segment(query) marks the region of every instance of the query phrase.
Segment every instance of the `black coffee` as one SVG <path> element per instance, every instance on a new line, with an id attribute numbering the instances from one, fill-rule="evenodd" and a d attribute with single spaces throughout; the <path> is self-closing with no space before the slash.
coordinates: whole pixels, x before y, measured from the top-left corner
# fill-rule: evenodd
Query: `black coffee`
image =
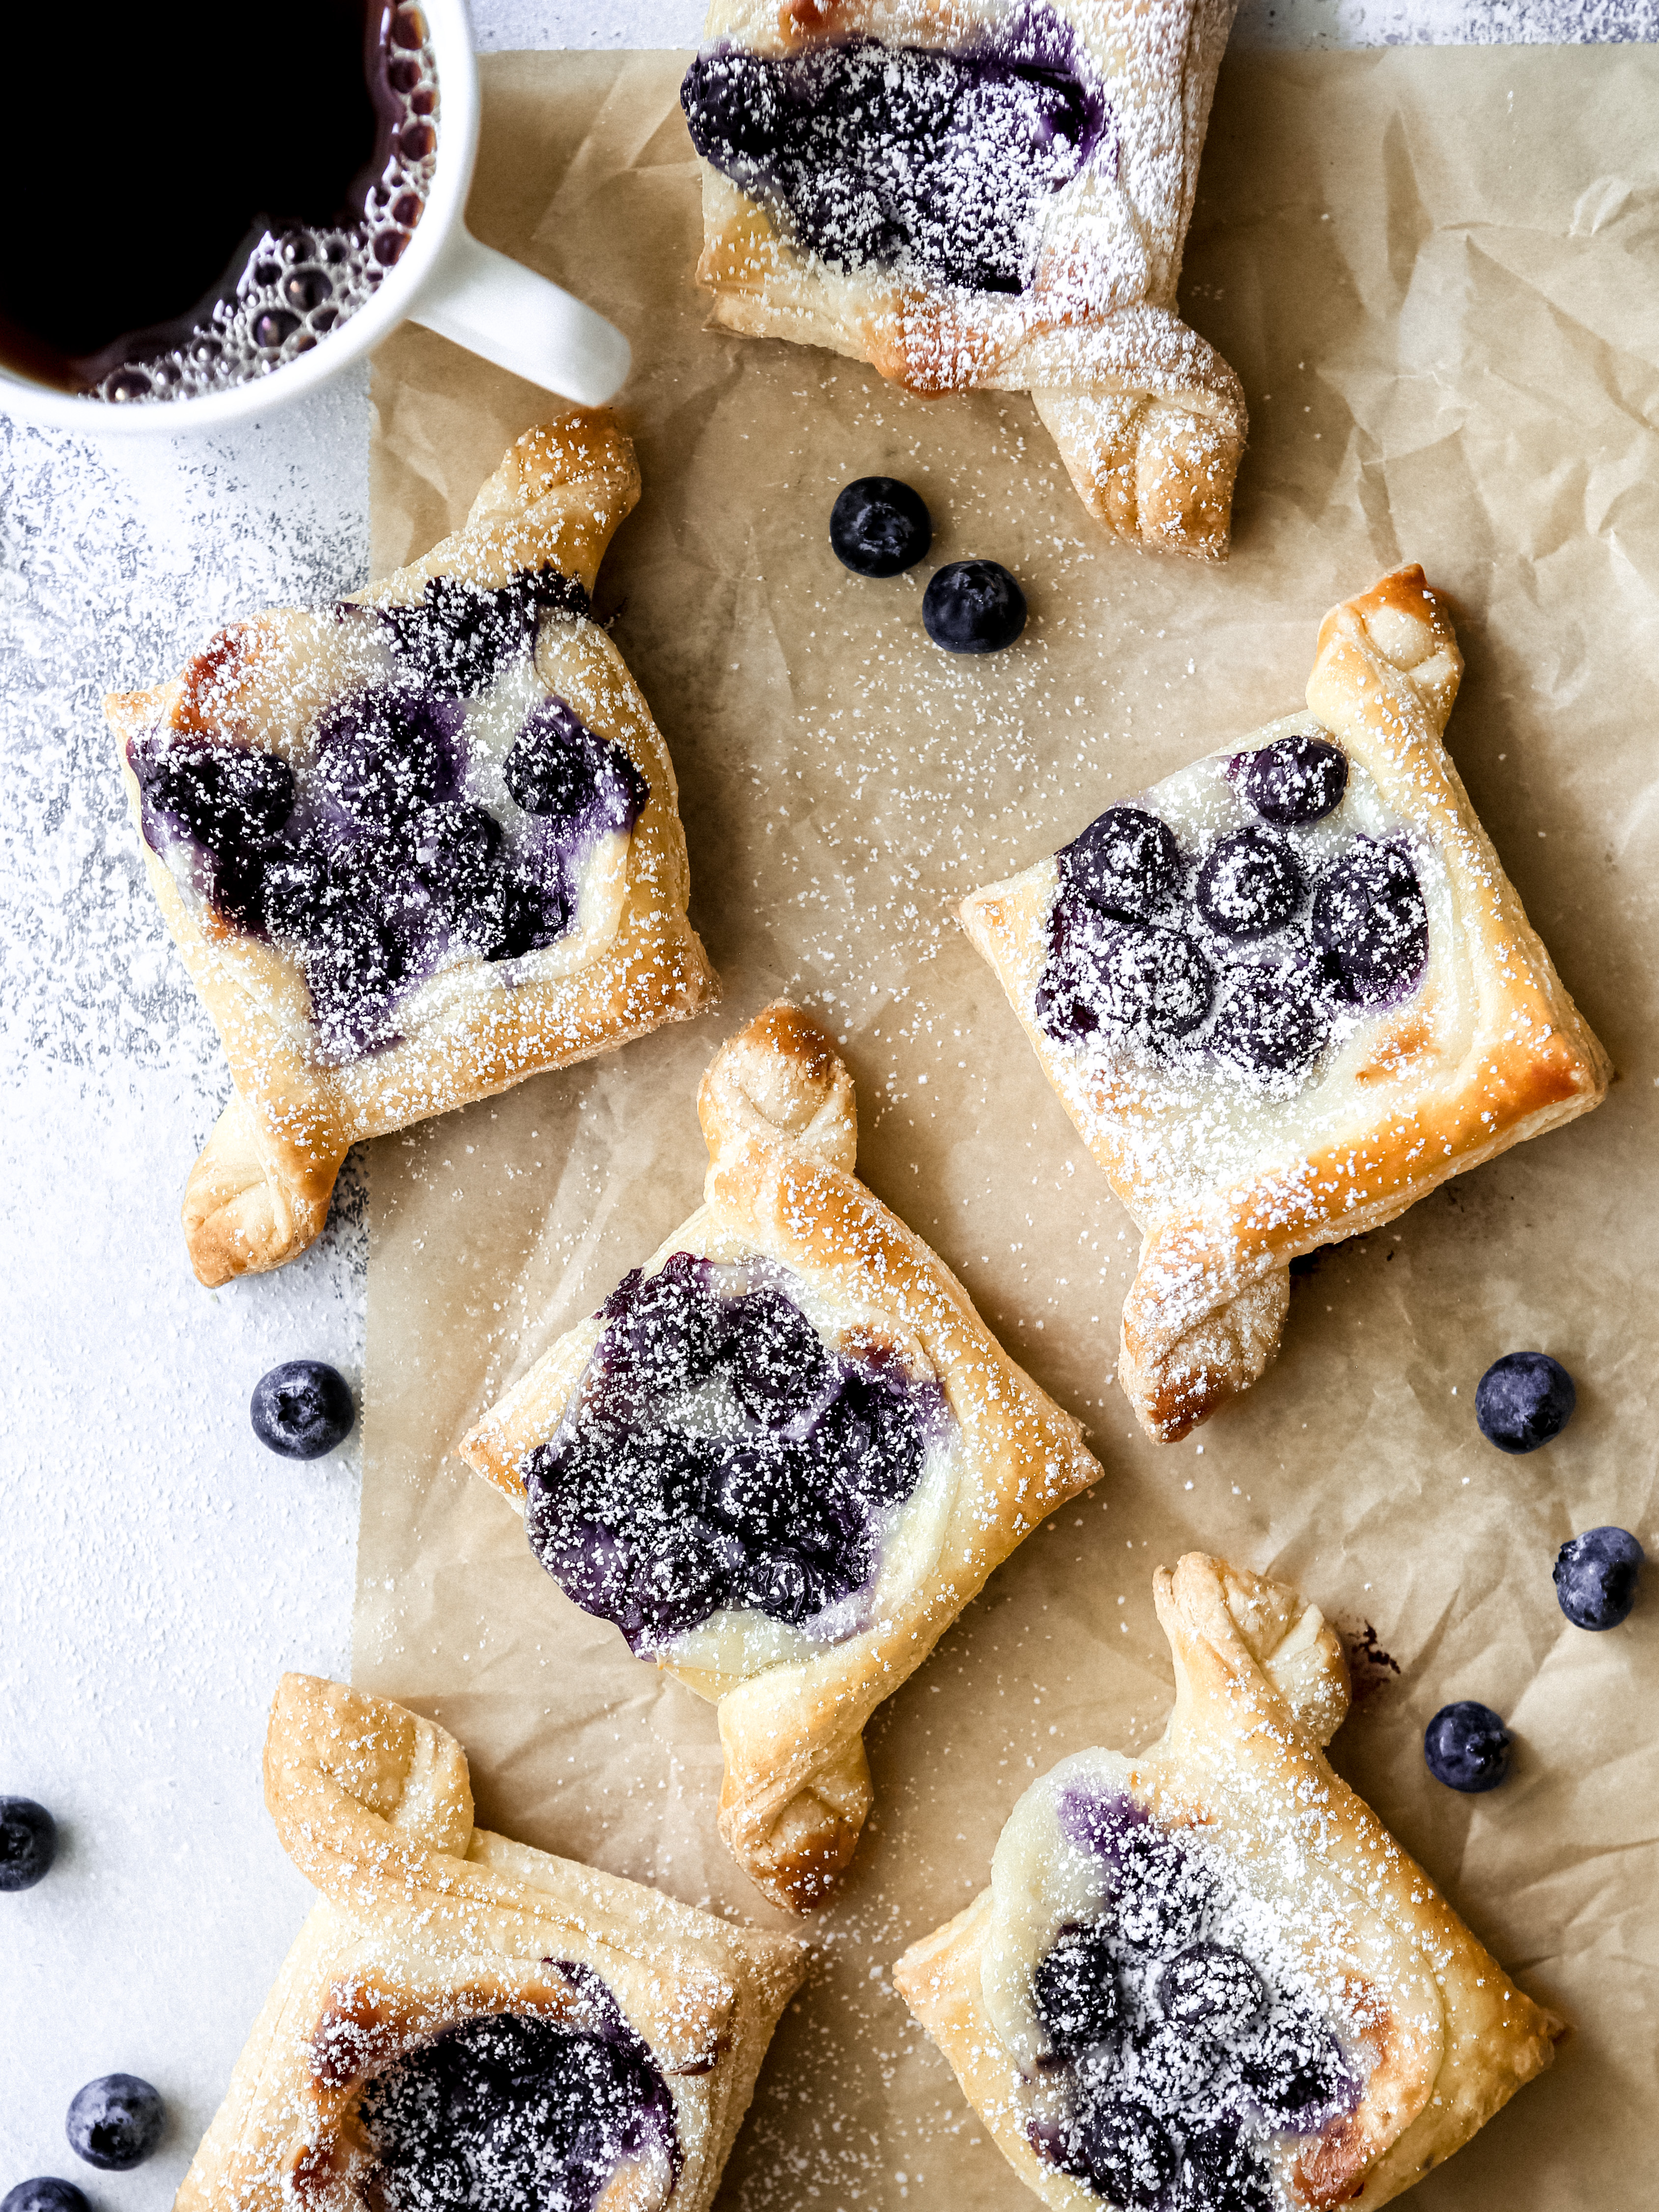
<path id="1" fill-rule="evenodd" d="M 45 7 L 20 11 L 12 92 L 40 103 L 32 124 L 18 117 L 4 158 L 9 234 L 0 258 L 0 359 L 56 387 L 126 402 L 191 396 L 254 379 L 302 353 L 365 302 L 404 250 L 421 214 L 436 157 L 438 89 L 427 26 L 419 9 L 379 0 L 288 0 L 275 9 L 222 0 L 212 6 L 99 7 L 71 21 Z"/>

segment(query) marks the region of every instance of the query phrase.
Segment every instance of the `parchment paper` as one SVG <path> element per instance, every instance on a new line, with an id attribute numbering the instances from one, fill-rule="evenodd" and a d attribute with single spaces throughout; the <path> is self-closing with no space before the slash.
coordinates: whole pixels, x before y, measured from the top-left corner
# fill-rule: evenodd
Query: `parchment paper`
<path id="1" fill-rule="evenodd" d="M 599 603 L 665 733 L 679 775 L 698 922 L 727 988 L 721 1012 L 375 1148 L 356 1677 L 441 1719 L 466 1746 L 484 1822 L 748 1917 L 769 1917 L 717 1842 L 714 1716 L 571 1607 L 528 1554 L 518 1522 L 452 1455 L 465 1426 L 697 1203 L 705 1160 L 693 1093 L 720 1040 L 783 989 L 829 1018 L 858 1079 L 864 1176 L 946 1256 L 1013 1353 L 1088 1425 L 1108 1479 L 1024 1547 L 869 1731 L 877 1805 L 841 1899 L 808 1923 L 819 1965 L 778 2036 L 722 2202 L 747 2208 L 1015 2207 L 1027 2202 L 886 1979 L 897 1952 L 975 1893 L 1006 1813 L 1033 1774 L 1089 1742 L 1137 1746 L 1162 1726 L 1171 1678 L 1149 1601 L 1151 1569 L 1196 1546 L 1290 1577 L 1375 1651 L 1333 1755 L 1520 1979 L 1575 2023 L 1555 2069 L 1419 2192 L 1424 2211 L 1659 2202 L 1644 2142 L 1659 2097 L 1654 1997 L 1659 1571 L 1627 1626 L 1592 1636 L 1564 1623 L 1549 1579 L 1556 1547 L 1576 1528 L 1615 1521 L 1656 1545 L 1653 905 L 1659 849 L 1652 745 L 1659 586 L 1659 52 L 1627 48 L 1237 57 L 1224 69 L 1188 254 L 1183 311 L 1241 371 L 1253 414 L 1231 563 L 1218 571 L 1109 546 L 1086 520 L 1023 396 L 915 402 L 827 354 L 708 334 L 691 274 L 700 239 L 696 174 L 675 101 L 683 56 L 503 55 L 484 63 L 485 127 L 471 218 L 481 236 L 568 282 L 629 331 L 637 365 L 619 410 L 639 446 L 646 495 L 605 564 Z M 952 916 L 957 897 L 1054 847 L 1104 805 L 1300 702 L 1322 612 L 1408 558 L 1454 595 L 1468 669 L 1450 748 L 1535 923 L 1622 1075 L 1602 1110 L 1472 1174 L 1297 1280 L 1282 1356 L 1256 1389 L 1179 1448 L 1146 1445 L 1109 1379 L 1135 1241 Z M 447 530 L 544 396 L 411 327 L 377 361 L 376 570 Z M 951 661 L 921 630 L 921 570 L 880 585 L 841 571 L 825 538 L 835 491 L 877 470 L 917 483 L 936 516 L 935 559 L 992 555 L 1024 579 L 1033 618 L 1019 647 L 981 663 Z M 1493 1357 L 1524 1346 L 1556 1352 L 1578 1378 L 1579 1410 L 1561 1440 L 1517 1462 L 1478 1437 L 1472 1392 Z M 1425 1774 L 1420 1729 L 1441 1703 L 1468 1696 L 1498 1707 L 1518 1739 L 1513 1778 L 1491 1796 L 1460 1798 Z"/>

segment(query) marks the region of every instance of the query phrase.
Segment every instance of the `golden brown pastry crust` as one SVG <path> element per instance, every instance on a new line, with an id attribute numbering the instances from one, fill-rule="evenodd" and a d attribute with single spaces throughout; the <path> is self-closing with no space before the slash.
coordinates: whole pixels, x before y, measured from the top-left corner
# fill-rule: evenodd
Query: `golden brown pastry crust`
<path id="1" fill-rule="evenodd" d="M 972 293 L 872 270 L 842 274 L 815 262 L 780 237 L 764 208 L 704 164 L 705 242 L 697 276 L 714 294 L 714 324 L 744 335 L 787 337 L 869 362 L 885 377 L 923 395 L 966 388 L 1030 391 L 1090 514 L 1121 540 L 1208 557 L 1225 556 L 1233 485 L 1248 428 L 1243 390 L 1234 372 L 1176 313 L 1181 263 L 1213 88 L 1237 0 L 1055 0 L 1054 12 L 1072 27 L 1103 84 L 1114 125 L 1083 176 L 1056 195 L 1044 227 L 1036 278 L 1028 294 Z M 771 56 L 865 36 L 919 47 L 958 47 L 1007 20 L 1012 11 L 994 0 L 712 0 L 704 37 Z"/>
<path id="2" fill-rule="evenodd" d="M 580 2020 L 584 1992 L 562 1966 L 581 1966 L 599 1975 L 667 2081 L 684 2163 L 672 2197 L 677 2212 L 702 2212 L 712 2200 L 777 2020 L 805 1972 L 805 1953 L 791 1940 L 740 1929 L 641 1886 L 475 1829 L 466 1759 L 445 1730 L 392 1703 L 315 1677 L 287 1674 L 273 1704 L 264 1759 L 266 1801 L 285 1848 L 321 1895 L 264 2008 L 176 2200 L 175 2212 L 276 2212 L 295 2202 L 311 2212 L 350 2212 L 364 2202 L 353 2183 L 368 2154 L 353 2118 L 364 2081 L 450 2025 L 489 2011 Z M 642 2161 L 620 2169 L 599 2199 L 603 2212 L 658 2212 L 661 2179 Z"/>
<path id="3" fill-rule="evenodd" d="M 1139 1269 L 1123 1309 L 1119 1378 L 1149 1436 L 1175 1441 L 1258 1378 L 1276 1349 L 1287 1305 L 1289 1261 L 1318 1245 L 1370 1231 L 1444 1181 L 1600 1103 L 1611 1073 L 1606 1054 L 1577 1010 L 1529 923 L 1441 742 L 1462 665 L 1443 601 L 1409 567 L 1332 611 L 1322 623 L 1306 703 L 1319 722 L 1373 778 L 1388 805 L 1442 860 L 1449 882 L 1451 927 L 1431 927 L 1428 975 L 1410 1001 L 1368 1026 L 1369 1054 L 1317 1085 L 1324 1139 L 1316 1146 L 1260 1159 L 1250 1174 L 1182 1194 L 1135 1137 L 1144 1101 L 1131 1070 L 1079 1060 L 1053 1043 L 1036 1022 L 1033 995 L 1045 958 L 1056 875 L 1052 859 L 964 901 L 961 915 L 969 936 L 997 972 L 1051 1082 L 1144 1237 Z"/>
<path id="4" fill-rule="evenodd" d="M 726 1766 L 719 1824 L 732 1854 L 768 1899 L 799 1912 L 819 1902 L 849 1861 L 872 1797 L 861 1734 L 872 1713 L 915 1669 L 993 1571 L 1051 1510 L 1101 1476 L 1076 1425 L 1019 1370 L 992 1338 L 950 1269 L 857 1179 L 854 1085 L 829 1039 L 805 1014 L 781 1001 L 767 1008 L 718 1054 L 702 1083 L 698 1108 L 711 1156 L 704 1207 L 666 1242 L 648 1268 L 680 1249 L 769 1257 L 793 1272 L 832 1307 L 868 1317 L 898 1342 L 916 1346 L 939 1380 L 954 1420 L 949 1514 L 931 1559 L 884 1615 L 844 1641 L 735 1680 L 668 1659 L 663 1662 L 699 1692 L 716 1698 Z M 507 1394 L 464 1442 L 463 1456 L 523 1509 L 522 1459 L 555 1429 L 601 1332 L 592 1319 L 568 1333 Z"/>
<path id="5" fill-rule="evenodd" d="M 1176 1662 L 1176 1702 L 1162 1741 L 1121 1768 L 1121 1785 L 1169 1829 L 1200 1828 L 1225 1839 L 1247 1867 L 1267 1868 L 1286 1911 L 1337 1920 L 1350 1912 L 1359 1935 L 1346 1984 L 1369 2018 L 1364 2039 L 1374 2067 L 1358 2108 L 1305 2138 L 1282 2177 L 1291 2202 L 1313 2212 L 1374 2212 L 1464 2144 L 1522 2084 L 1549 2065 L 1564 2025 L 1514 1985 L 1371 1811 L 1330 1768 L 1322 1748 L 1346 1711 L 1349 1680 L 1340 1643 L 1320 1614 L 1291 1588 L 1194 1553 L 1154 1577 L 1155 1603 Z M 893 1982 L 953 2067 L 969 2099 L 1022 2181 L 1056 2212 L 1085 2212 L 1103 2200 L 1085 2185 L 1042 2158 L 1026 2136 L 1021 2070 L 986 2007 L 984 1969 L 1002 1911 L 994 1887 L 898 1960 Z"/>
<path id="6" fill-rule="evenodd" d="M 584 618 L 550 612 L 540 623 L 535 669 L 548 688 L 579 702 L 587 725 L 623 748 L 650 782 L 650 799 L 627 842 L 619 910 L 576 956 L 557 945 L 514 965 L 524 980 L 495 988 L 481 960 L 452 974 L 401 1042 L 338 1066 L 319 1060 L 303 977 L 289 955 L 232 928 L 200 902 L 186 899 L 164 860 L 144 845 L 146 870 L 170 931 L 223 1042 L 234 1094 L 189 1179 L 183 1212 L 188 1250 L 198 1277 L 210 1286 L 283 1264 L 321 1231 L 335 1180 L 349 1146 L 591 1055 L 713 1004 L 719 986 L 686 914 L 690 878 L 672 765 L 643 699 L 604 630 Z M 488 588 L 551 567 L 590 591 L 608 540 L 640 496 L 632 444 L 605 414 L 578 414 L 523 434 L 480 491 L 465 525 L 426 555 L 356 597 L 359 604 L 411 604 L 433 576 L 456 575 Z M 291 744 L 337 682 L 342 631 L 331 616 L 276 611 L 217 634 L 173 684 L 106 700 L 135 823 L 142 819 L 127 745 L 153 730 L 213 727 L 237 741 Z"/>

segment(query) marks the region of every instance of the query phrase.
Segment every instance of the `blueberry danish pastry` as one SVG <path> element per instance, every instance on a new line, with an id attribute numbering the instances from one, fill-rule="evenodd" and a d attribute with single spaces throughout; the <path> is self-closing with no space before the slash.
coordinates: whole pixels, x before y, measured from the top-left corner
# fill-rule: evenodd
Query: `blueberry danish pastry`
<path id="1" fill-rule="evenodd" d="M 1350 1686 L 1340 1644 L 1317 1610 L 1291 1589 L 1194 1553 L 1155 1577 L 1155 1603 L 1176 1661 L 1176 1703 L 1164 1740 L 1136 1760 L 1099 1748 L 1067 1758 L 1024 1792 L 998 1841 L 989 1887 L 961 1915 L 903 1954 L 893 1981 L 951 2063 L 970 2102 L 1023 2181 L 1057 2212 L 1107 2204 L 1128 2212 L 1270 2212 L 1380 2207 L 1451 2154 L 1551 2059 L 1562 2025 L 1516 1987 L 1322 1754 L 1346 1710 Z"/>
<path id="2" fill-rule="evenodd" d="M 604 416 L 579 416 L 524 434 L 478 495 L 465 525 L 428 554 L 349 602 L 318 611 L 276 610 L 218 633 L 173 684 L 106 701 L 151 884 L 229 1060 L 234 1093 L 190 1177 L 183 1214 L 191 1263 L 205 1284 L 282 1265 L 317 1237 L 348 1147 L 602 1050 L 710 1003 L 717 986 L 686 915 L 688 872 L 672 763 L 621 659 L 588 611 L 603 550 L 640 494 L 632 445 Z"/>
<path id="3" fill-rule="evenodd" d="M 1288 1262 L 1315 1247 L 1376 1229 L 1446 1179 L 1600 1103 L 1611 1071 L 1524 914 L 1441 742 L 1462 667 L 1443 605 L 1410 568 L 1330 612 L 1321 629 L 1305 713 L 1288 717 L 1107 810 L 1054 857 L 964 902 L 967 933 L 995 969 L 1061 1100 L 1144 1235 L 1139 1266 L 1123 1313 L 1119 1377 L 1150 1436 L 1175 1440 L 1257 1379 L 1275 1350 L 1288 1304 Z"/>
<path id="4" fill-rule="evenodd" d="M 950 1271 L 858 1179 L 853 1082 L 823 1032 L 791 1006 L 769 1006 L 720 1052 L 702 1083 L 698 1109 L 711 1156 L 704 1206 L 524 1376 L 463 1443 L 464 1456 L 523 1510 L 532 1549 L 575 1604 L 616 1624 L 632 1648 L 717 1703 L 726 1766 L 719 1826 L 737 1861 L 771 1901 L 800 1911 L 818 1902 L 849 1861 L 872 1798 L 861 1732 L 872 1712 L 917 1666 L 994 1568 L 1045 1515 L 1101 1475 L 1073 1424 L 1000 1350 Z"/>
<path id="5" fill-rule="evenodd" d="M 284 1848 L 321 1893 L 259 2017 L 178 2197 L 174 2212 L 702 2212 L 713 2199 L 776 2021 L 805 1971 L 805 1953 L 789 1939 L 742 1929 L 624 1879 L 551 1856 L 474 1827 L 466 1759 L 444 1730 L 393 1704 L 312 1676 L 286 1675 L 274 1701 L 264 1756 L 265 1797 Z"/>
<path id="6" fill-rule="evenodd" d="M 1224 555 L 1247 414 L 1237 376 L 1176 313 L 1182 257 L 1216 75 L 1235 0 L 713 0 L 702 49 L 684 81 L 681 102 L 704 170 L 704 247 L 697 275 L 714 295 L 714 322 L 732 331 L 821 345 L 871 363 L 884 376 L 921 395 L 968 388 L 1029 391 L 1090 513 L 1121 539 L 1211 557 Z"/>

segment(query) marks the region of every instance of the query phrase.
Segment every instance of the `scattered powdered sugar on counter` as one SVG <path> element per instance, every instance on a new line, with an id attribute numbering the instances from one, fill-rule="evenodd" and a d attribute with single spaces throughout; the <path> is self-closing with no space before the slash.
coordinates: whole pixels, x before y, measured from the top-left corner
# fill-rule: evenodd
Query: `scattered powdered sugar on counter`
<path id="1" fill-rule="evenodd" d="M 7 1963 L 20 1986 L 57 1995 L 0 2023 L 0 2181 L 64 2171 L 64 2111 L 81 2083 L 118 2066 L 155 2083 L 171 2116 L 160 2152 L 118 2186 L 124 2212 L 164 2212 L 222 2092 L 227 2069 L 311 1899 L 275 1839 L 256 1782 L 268 1705 L 281 1669 L 347 1673 L 359 1481 L 359 1437 L 309 1466 L 277 1460 L 253 1437 L 247 1401 L 258 1376 L 286 1358 L 325 1358 L 357 1385 L 362 1364 L 367 1188 L 357 1159 L 348 1163 L 324 1239 L 283 1272 L 210 1294 L 191 1275 L 178 1214 L 185 1178 L 228 1089 L 219 1048 L 146 884 L 100 699 L 104 690 L 161 681 L 214 625 L 276 599 L 325 599 L 360 583 L 367 566 L 366 380 L 228 440 L 105 447 L 0 420 L 0 664 L 8 805 L 0 819 L 0 1048 L 9 1100 L 10 1167 L 0 1219 L 4 1333 L 14 1351 L 0 1505 L 9 1533 L 1 1613 L 0 1788 L 34 1796 L 55 1814 L 63 1843 L 52 1875 L 7 1915 Z"/>

